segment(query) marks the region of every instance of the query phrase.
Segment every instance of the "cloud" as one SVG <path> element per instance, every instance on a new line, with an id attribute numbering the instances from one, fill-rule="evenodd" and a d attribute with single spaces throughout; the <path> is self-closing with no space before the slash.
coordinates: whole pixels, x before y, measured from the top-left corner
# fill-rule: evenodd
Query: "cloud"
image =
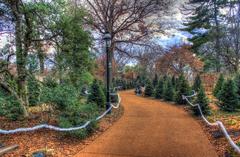
<path id="1" fill-rule="evenodd" d="M 184 2 L 186 2 L 186 0 L 179 0 L 178 3 L 177 1 L 173 7 L 172 14 L 166 16 L 158 22 L 163 25 L 164 33 L 165 34 L 159 34 L 155 35 L 155 41 L 165 48 L 171 47 L 175 45 L 179 45 L 188 43 L 189 44 L 190 44 L 187 39 L 192 37 L 193 36 L 189 33 L 184 31 L 181 31 L 181 28 L 183 28 L 183 21 L 187 20 L 186 19 L 186 16 L 181 13 L 180 9 L 179 9 Z"/>
<path id="2" fill-rule="evenodd" d="M 171 47 L 175 45 L 189 44 L 191 43 L 187 40 L 189 36 L 190 38 L 191 36 L 192 35 L 186 32 L 178 32 L 173 35 L 171 36 L 162 36 L 158 38 L 155 39 L 155 43 L 156 41 L 157 43 L 165 48 L 167 48 Z"/>

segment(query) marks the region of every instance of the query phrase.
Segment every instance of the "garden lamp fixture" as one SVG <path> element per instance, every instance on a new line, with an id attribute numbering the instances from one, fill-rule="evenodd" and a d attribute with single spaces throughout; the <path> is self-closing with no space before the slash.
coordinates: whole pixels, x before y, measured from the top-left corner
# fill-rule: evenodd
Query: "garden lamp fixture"
<path id="1" fill-rule="evenodd" d="M 112 65 L 110 64 L 112 64 L 111 61 L 110 55 L 111 51 L 110 53 L 111 39 L 111 34 L 107 31 L 106 31 L 103 37 L 104 42 L 105 40 L 106 48 L 106 87 L 107 91 L 106 96 L 106 109 L 108 110 L 111 106 L 110 90 L 110 70 Z M 112 112 L 110 111 L 107 113 L 109 114 Z"/>
<path id="2" fill-rule="evenodd" d="M 111 34 L 108 32 L 105 33 L 103 38 L 106 44 L 106 48 L 109 48 L 111 45 Z"/>

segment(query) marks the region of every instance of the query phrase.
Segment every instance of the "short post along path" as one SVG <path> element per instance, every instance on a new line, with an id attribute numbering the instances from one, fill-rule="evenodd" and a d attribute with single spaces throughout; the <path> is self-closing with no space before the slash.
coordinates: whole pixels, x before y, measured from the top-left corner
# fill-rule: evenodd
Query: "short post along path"
<path id="1" fill-rule="evenodd" d="M 133 91 L 125 91 L 120 93 L 122 100 L 122 104 L 124 107 L 124 113 L 123 117 L 91 144 L 79 152 L 75 157 L 218 157 L 213 147 L 204 133 L 200 126 L 191 116 L 181 109 L 173 105 L 151 99 L 136 96 Z"/>

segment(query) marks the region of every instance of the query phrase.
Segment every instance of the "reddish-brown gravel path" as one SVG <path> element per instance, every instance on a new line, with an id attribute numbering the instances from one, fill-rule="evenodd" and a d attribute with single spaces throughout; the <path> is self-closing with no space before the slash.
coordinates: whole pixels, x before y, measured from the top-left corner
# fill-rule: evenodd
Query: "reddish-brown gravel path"
<path id="1" fill-rule="evenodd" d="M 91 144 L 82 150 L 76 157 L 217 157 L 217 154 L 199 125 L 192 117 L 180 108 L 173 105 L 156 100 L 139 97 L 134 95 L 133 91 L 128 91 L 124 92 L 121 92 L 122 104 L 124 106 L 125 110 L 123 117 L 108 130 Z"/>

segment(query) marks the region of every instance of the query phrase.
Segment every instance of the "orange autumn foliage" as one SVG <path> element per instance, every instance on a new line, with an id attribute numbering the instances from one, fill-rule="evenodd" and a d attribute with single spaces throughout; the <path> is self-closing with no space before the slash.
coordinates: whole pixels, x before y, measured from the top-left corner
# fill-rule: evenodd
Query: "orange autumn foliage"
<path id="1" fill-rule="evenodd" d="M 206 73 L 201 75 L 201 79 L 203 83 L 205 89 L 207 93 L 213 93 L 211 92 L 215 89 L 214 88 L 219 76 L 219 74 L 215 73 Z"/>
<path id="2" fill-rule="evenodd" d="M 105 80 L 106 64 L 106 57 L 105 55 L 100 57 L 96 60 L 96 66 L 95 71 L 94 73 L 97 78 L 103 81 Z M 117 73 L 117 65 L 115 61 L 113 59 L 112 64 L 112 72 L 113 78 Z"/>
<path id="3" fill-rule="evenodd" d="M 203 69 L 204 63 L 191 52 L 188 46 L 184 45 L 186 46 L 178 47 L 173 47 L 170 52 L 167 53 L 163 56 L 158 59 L 156 63 L 156 69 L 157 73 L 164 74 L 173 75 L 177 75 L 177 76 L 182 73 L 186 72 L 186 70 L 191 71 L 191 73 L 196 73 L 194 74 L 201 72 Z"/>

